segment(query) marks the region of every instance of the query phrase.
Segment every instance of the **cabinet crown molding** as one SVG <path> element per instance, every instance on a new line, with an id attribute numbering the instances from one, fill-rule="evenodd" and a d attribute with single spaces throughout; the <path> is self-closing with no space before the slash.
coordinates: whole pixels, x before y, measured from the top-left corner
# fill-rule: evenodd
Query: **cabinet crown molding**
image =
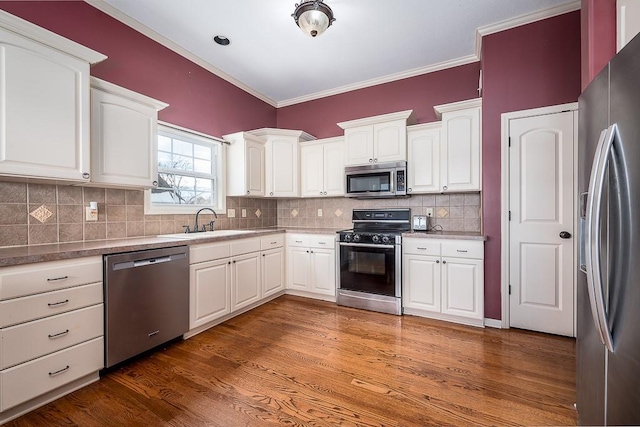
<path id="1" fill-rule="evenodd" d="M 295 137 L 302 141 L 308 141 L 315 140 L 316 137 L 303 131 L 299 130 L 295 130 L 272 128 L 262 128 L 246 132 L 259 137 L 263 137 L 267 138 L 271 136 L 286 136 Z"/>
<path id="2" fill-rule="evenodd" d="M 407 126 L 407 132 L 413 132 L 432 129 L 440 129 L 442 125 L 442 121 L 439 121 L 435 122 L 423 123 L 410 126 Z"/>
<path id="3" fill-rule="evenodd" d="M 247 132 L 238 132 L 230 134 L 224 135 L 223 134 L 222 138 L 231 144 L 238 143 L 244 143 L 244 141 L 248 140 L 264 145 L 266 142 L 265 138 L 257 136 L 251 133 Z"/>
<path id="4" fill-rule="evenodd" d="M 87 62 L 91 64 L 95 64 L 105 60 L 107 56 L 43 28 L 0 9 L 0 28 L 31 39 L 49 47 Z"/>
<path id="5" fill-rule="evenodd" d="M 408 125 L 414 124 L 416 119 L 413 110 L 404 111 L 369 117 L 358 119 L 337 123 L 338 126 L 343 129 L 370 125 L 398 120 L 406 120 Z"/>
<path id="6" fill-rule="evenodd" d="M 90 84 L 91 88 L 97 89 L 103 92 L 119 96 L 144 105 L 154 108 L 159 111 L 169 106 L 169 104 L 117 85 L 95 77 L 90 77 Z"/>
<path id="7" fill-rule="evenodd" d="M 342 143 L 346 142 L 344 136 L 336 136 L 338 137 L 333 137 L 318 139 L 317 140 L 301 142 L 299 146 L 309 146 L 325 144 L 330 143 Z"/>
<path id="8" fill-rule="evenodd" d="M 471 108 L 482 107 L 482 98 L 474 98 L 476 99 L 465 100 L 457 102 L 439 105 L 433 107 L 437 117 L 441 118 L 442 113 L 446 113 L 459 110 Z"/>

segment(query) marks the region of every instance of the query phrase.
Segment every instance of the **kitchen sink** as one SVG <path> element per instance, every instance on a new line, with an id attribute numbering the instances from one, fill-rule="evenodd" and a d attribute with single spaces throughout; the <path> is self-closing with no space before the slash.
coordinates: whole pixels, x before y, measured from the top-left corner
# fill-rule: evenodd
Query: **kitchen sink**
<path id="1" fill-rule="evenodd" d="M 221 237 L 255 233 L 255 230 L 216 230 L 212 231 L 192 233 L 179 233 L 158 235 L 157 237 L 170 238 L 189 240 L 211 237 Z"/>

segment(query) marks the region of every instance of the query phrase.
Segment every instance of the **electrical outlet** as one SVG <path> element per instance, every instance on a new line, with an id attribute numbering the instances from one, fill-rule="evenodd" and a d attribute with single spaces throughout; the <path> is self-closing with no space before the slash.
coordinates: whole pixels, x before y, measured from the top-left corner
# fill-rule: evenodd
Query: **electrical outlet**
<path id="1" fill-rule="evenodd" d="M 227 217 L 230 218 L 235 218 L 236 215 L 235 210 L 236 209 L 228 209 L 227 212 Z"/>
<path id="2" fill-rule="evenodd" d="M 247 214 L 247 213 L 246 209 L 242 209 L 241 214 L 242 218 L 246 218 Z"/>
<path id="3" fill-rule="evenodd" d="M 91 209 L 90 207 L 86 207 L 85 210 L 85 221 L 97 221 L 98 219 L 98 213 L 97 209 Z"/>
<path id="4" fill-rule="evenodd" d="M 323 211 L 320 207 L 317 211 L 317 215 L 318 217 L 322 217 L 323 215 Z"/>
<path id="5" fill-rule="evenodd" d="M 434 215 L 434 209 L 432 208 L 427 208 L 426 207 L 425 212 L 428 217 L 433 217 Z"/>

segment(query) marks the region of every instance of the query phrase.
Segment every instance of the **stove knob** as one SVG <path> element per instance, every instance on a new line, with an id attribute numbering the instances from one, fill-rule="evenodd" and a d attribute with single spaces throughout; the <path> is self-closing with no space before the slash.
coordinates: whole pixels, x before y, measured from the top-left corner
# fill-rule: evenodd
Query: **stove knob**
<path id="1" fill-rule="evenodd" d="M 355 242 L 359 242 L 361 238 L 359 234 L 355 234 L 354 236 L 353 234 L 353 241 Z"/>
<path id="2" fill-rule="evenodd" d="M 344 237 L 344 241 L 346 242 L 350 242 L 352 239 L 352 235 L 350 234 L 345 234 Z"/>
<path id="3" fill-rule="evenodd" d="M 390 239 L 389 236 L 386 235 L 382 237 L 382 241 L 385 245 L 386 244 L 390 243 Z"/>
<path id="4" fill-rule="evenodd" d="M 374 235 L 372 238 L 373 243 L 379 243 L 380 241 L 380 236 L 378 235 Z"/>

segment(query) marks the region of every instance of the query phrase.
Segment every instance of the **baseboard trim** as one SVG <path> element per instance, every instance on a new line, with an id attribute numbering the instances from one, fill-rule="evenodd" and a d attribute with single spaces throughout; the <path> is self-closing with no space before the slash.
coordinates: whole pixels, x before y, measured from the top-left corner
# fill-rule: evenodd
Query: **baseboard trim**
<path id="1" fill-rule="evenodd" d="M 502 321 L 500 320 L 485 318 L 484 321 L 484 325 L 487 327 L 502 329 Z"/>

